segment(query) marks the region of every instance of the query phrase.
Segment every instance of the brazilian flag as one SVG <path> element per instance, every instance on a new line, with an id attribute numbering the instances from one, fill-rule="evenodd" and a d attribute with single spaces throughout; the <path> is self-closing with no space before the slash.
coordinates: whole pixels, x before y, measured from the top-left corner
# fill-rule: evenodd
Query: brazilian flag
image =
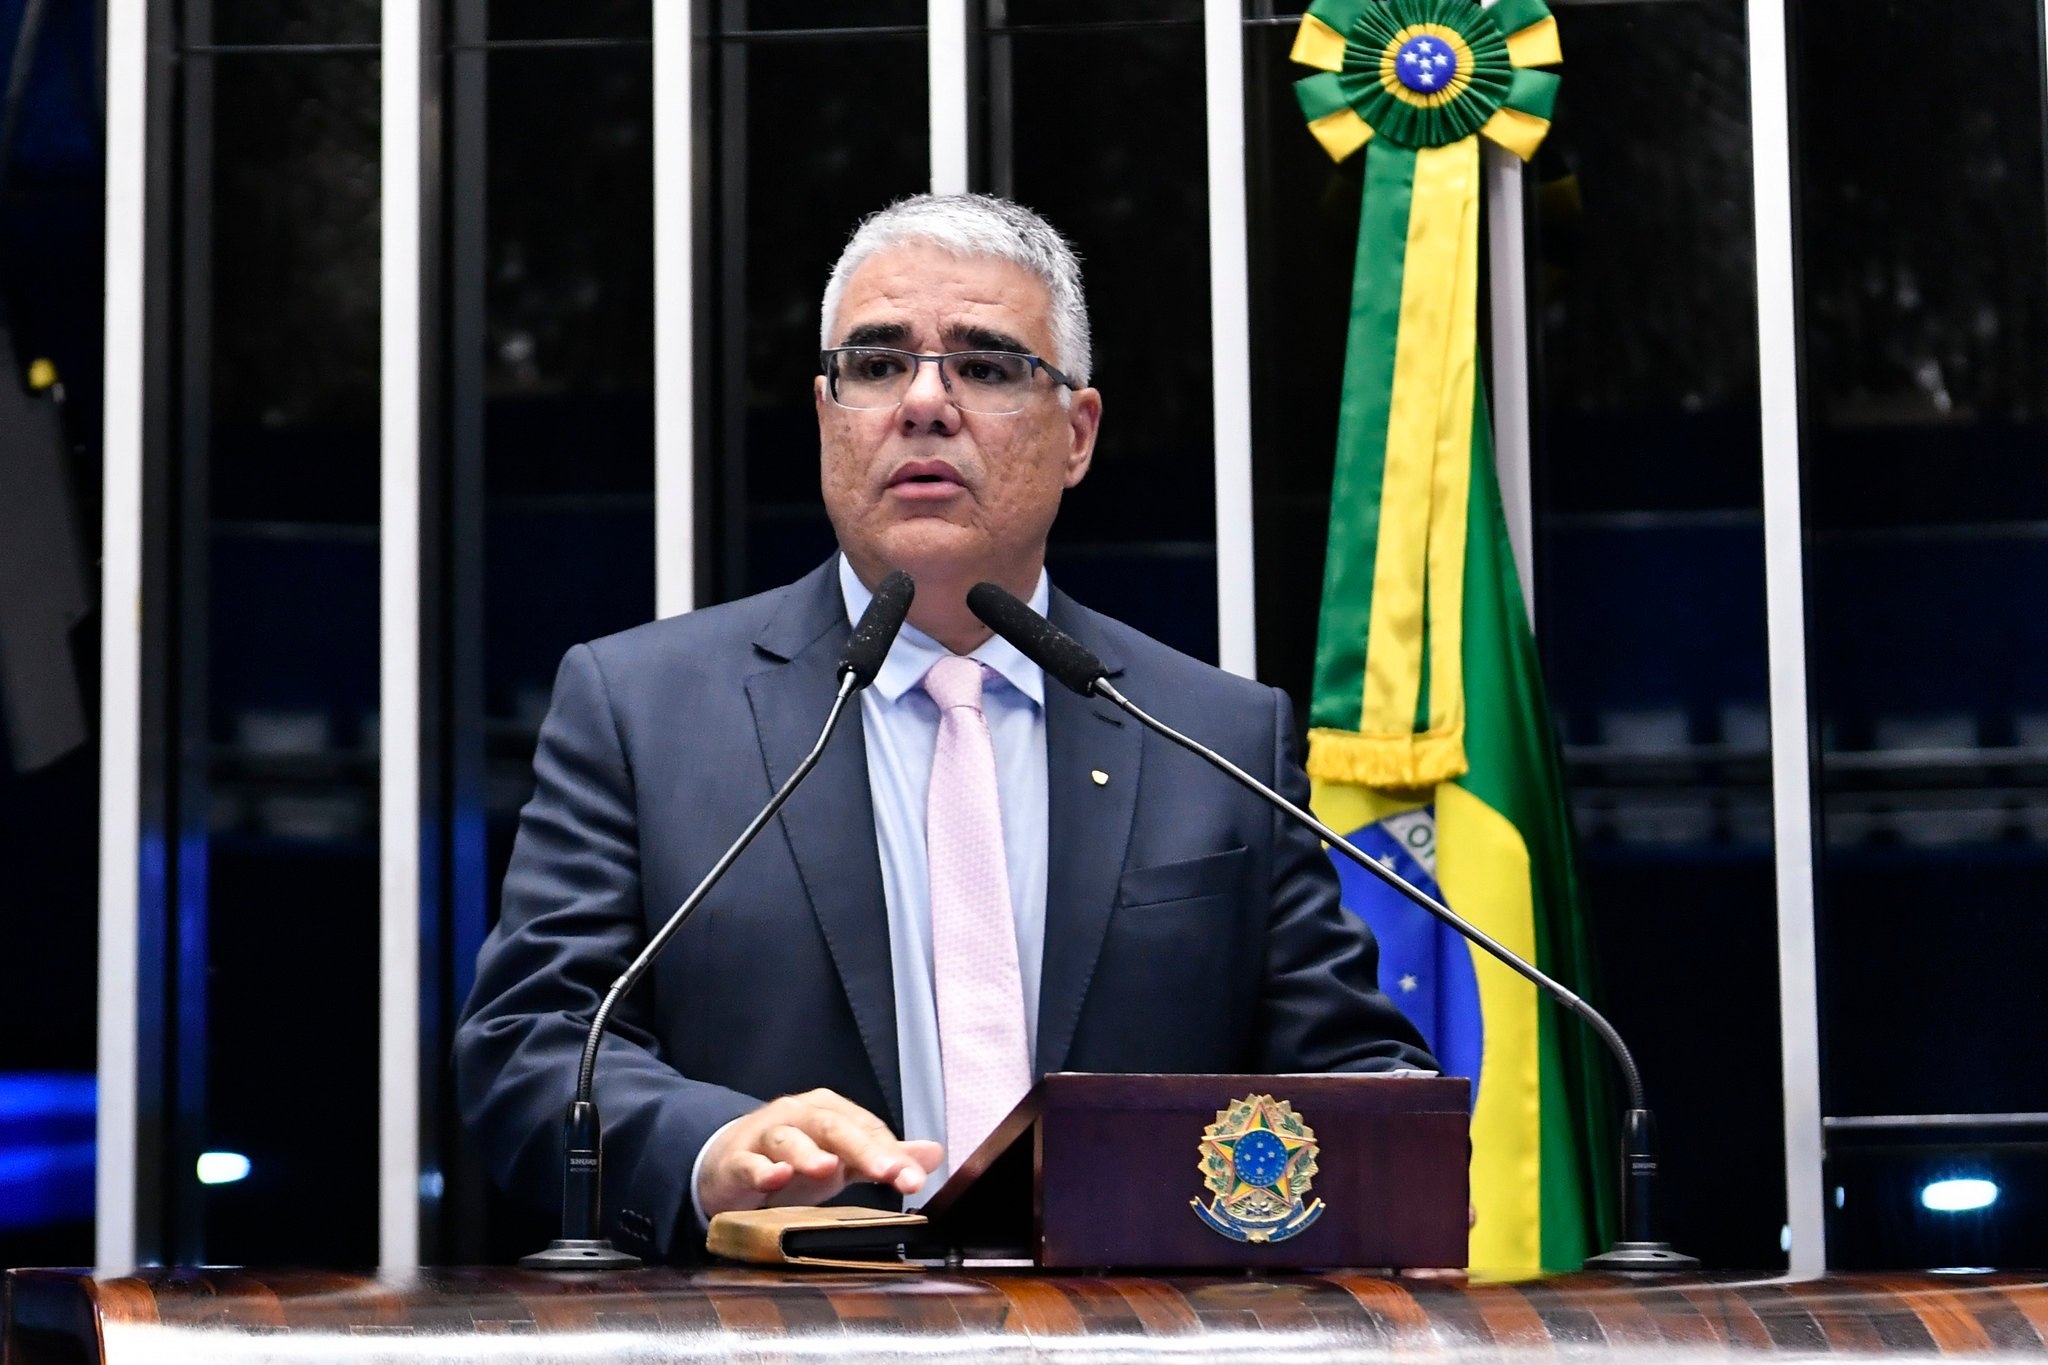
<path id="1" fill-rule="evenodd" d="M 1292 56 L 1319 71 L 1295 87 L 1312 134 L 1339 160 L 1363 149 L 1366 157 L 1307 758 L 1315 810 L 1326 822 L 1505 944 L 1577 990 L 1589 976 L 1566 804 L 1534 644 L 1507 538 L 1479 369 L 1477 334 L 1481 136 L 1529 158 L 1547 130 L 1559 78 L 1536 69 L 1561 60 L 1556 23 L 1539 0 L 1318 0 L 1304 18 Z M 1575 1020 L 1525 981 L 1344 860 L 1337 861 L 1346 904 L 1372 924 L 1382 944 L 1382 984 L 1422 1027 L 1449 1072 L 1474 1078 L 1471 1264 L 1483 1268 L 1577 1268 L 1613 1222 L 1604 1054 Z"/>

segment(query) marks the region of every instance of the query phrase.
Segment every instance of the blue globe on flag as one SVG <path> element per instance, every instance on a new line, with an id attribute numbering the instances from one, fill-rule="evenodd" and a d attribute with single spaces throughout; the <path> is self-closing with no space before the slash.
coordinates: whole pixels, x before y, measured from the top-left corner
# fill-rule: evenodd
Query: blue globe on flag
<path id="1" fill-rule="evenodd" d="M 1380 943 L 1380 987 L 1421 1030 L 1446 1075 L 1471 1078 L 1473 1104 L 1477 1103 L 1484 1047 L 1484 1026 L 1471 948 L 1454 931 L 1341 854 L 1332 853 L 1344 906 L 1364 919 Z M 1435 822 L 1432 808 L 1392 816 L 1348 834 L 1352 843 L 1428 895 L 1443 900 L 1435 875 Z"/>

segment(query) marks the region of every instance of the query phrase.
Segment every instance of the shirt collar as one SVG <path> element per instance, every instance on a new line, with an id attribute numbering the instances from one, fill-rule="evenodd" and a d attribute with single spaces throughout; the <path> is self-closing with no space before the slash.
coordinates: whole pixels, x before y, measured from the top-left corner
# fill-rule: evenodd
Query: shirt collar
<path id="1" fill-rule="evenodd" d="M 872 689 L 891 704 L 918 685 L 931 666 L 948 653 L 946 648 L 906 621 L 876 676 Z M 968 655 L 988 667 L 1040 709 L 1044 706 L 1045 683 L 1043 670 L 1000 636 L 993 636 Z M 838 573 L 849 624 L 856 624 L 871 600 L 873 594 L 858 578 L 843 553 L 839 556 Z M 1049 578 L 1042 568 L 1028 604 L 1042 616 L 1049 608 Z"/>

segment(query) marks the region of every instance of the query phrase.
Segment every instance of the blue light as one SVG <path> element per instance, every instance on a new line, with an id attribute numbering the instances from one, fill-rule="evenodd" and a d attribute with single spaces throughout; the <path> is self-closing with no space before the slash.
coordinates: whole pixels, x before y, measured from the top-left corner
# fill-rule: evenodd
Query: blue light
<path id="1" fill-rule="evenodd" d="M 93 1210 L 95 1146 L 91 1140 L 20 1148 L 0 1146 L 0 1229 L 16 1230 L 90 1218 Z"/>
<path id="2" fill-rule="evenodd" d="M 1926 1209 L 1938 1212 L 1965 1212 L 1987 1208 L 1998 1199 L 1999 1187 L 1990 1180 L 1978 1178 L 1959 1178 L 1934 1181 L 1925 1186 L 1921 1192 L 1921 1202 Z"/>
<path id="3" fill-rule="evenodd" d="M 238 1182 L 249 1176 L 251 1166 L 249 1158 L 240 1153 L 215 1151 L 199 1154 L 196 1165 L 197 1177 L 201 1184 L 216 1185 Z"/>
<path id="4" fill-rule="evenodd" d="M 60 1073 L 0 1073 L 0 1128 L 46 1122 L 66 1122 L 90 1132 L 95 1111 L 96 1080 L 92 1074 Z"/>
<path id="5" fill-rule="evenodd" d="M 90 1218 L 93 1210 L 95 1081 L 90 1073 L 0 1073 L 0 1229 L 23 1229 Z"/>

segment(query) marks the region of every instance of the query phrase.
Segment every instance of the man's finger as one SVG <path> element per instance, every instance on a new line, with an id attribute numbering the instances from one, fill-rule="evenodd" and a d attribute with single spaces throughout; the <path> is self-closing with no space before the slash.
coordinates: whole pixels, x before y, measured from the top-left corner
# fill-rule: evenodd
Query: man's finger
<path id="1" fill-rule="evenodd" d="M 757 1152 L 746 1151 L 736 1154 L 733 1164 L 741 1180 L 752 1189 L 761 1193 L 772 1193 L 787 1185 L 795 1176 L 795 1170 L 788 1162 L 774 1160 Z"/>
<path id="2" fill-rule="evenodd" d="M 872 1129 L 855 1116 L 836 1109 L 820 1108 L 813 1111 L 805 1128 L 820 1147 L 838 1156 L 845 1164 L 849 1178 L 893 1183 L 916 1163 L 886 1128 Z"/>
<path id="3" fill-rule="evenodd" d="M 932 1173 L 938 1169 L 944 1158 L 943 1148 L 935 1140 L 908 1140 L 900 1145 L 910 1161 L 897 1175 L 892 1185 L 901 1194 L 912 1194 L 923 1188 Z"/>
<path id="4" fill-rule="evenodd" d="M 886 1122 L 862 1106 L 831 1090 L 820 1088 L 798 1097 L 815 1108 L 830 1111 L 844 1116 L 871 1136 L 893 1140 L 894 1136 Z"/>
<path id="5" fill-rule="evenodd" d="M 837 1173 L 840 1163 L 838 1156 L 826 1150 L 802 1127 L 786 1122 L 771 1127 L 762 1134 L 755 1150 L 764 1155 L 787 1163 L 798 1173 L 815 1180 L 827 1179 Z"/>

